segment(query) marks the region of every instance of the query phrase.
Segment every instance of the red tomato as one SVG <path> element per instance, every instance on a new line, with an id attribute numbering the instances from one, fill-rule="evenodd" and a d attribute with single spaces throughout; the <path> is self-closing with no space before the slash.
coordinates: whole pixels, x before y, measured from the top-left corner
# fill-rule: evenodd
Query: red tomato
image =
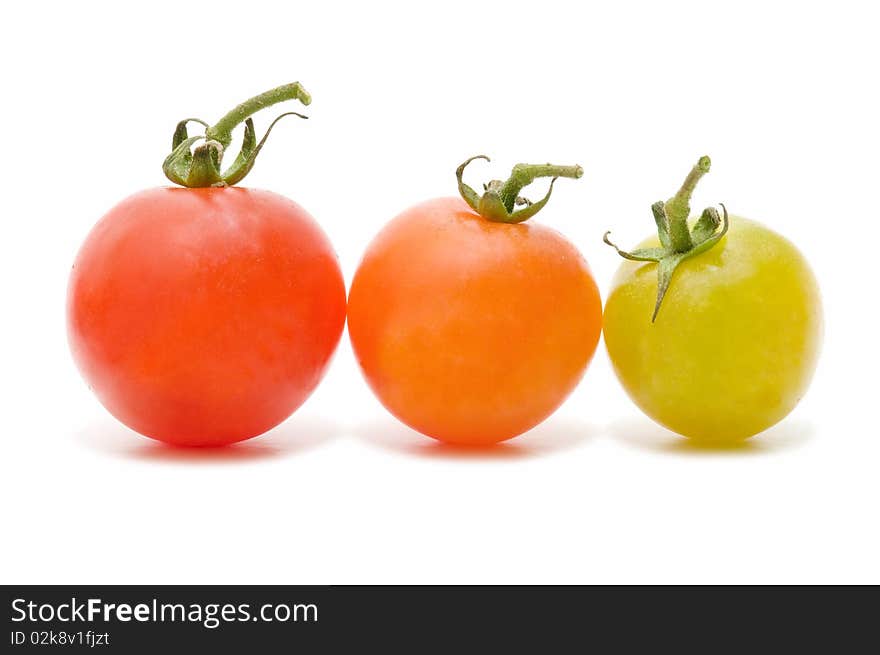
<path id="1" fill-rule="evenodd" d="M 68 299 L 68 325 L 71 348 L 80 370 L 105 407 L 124 424 L 149 437 L 179 445 L 213 446 L 239 441 L 263 433 L 287 418 L 310 394 L 321 379 L 340 338 L 345 318 L 345 289 L 338 263 L 329 241 L 313 219 L 293 201 L 267 191 L 230 187 L 226 188 L 159 188 L 137 193 L 113 208 L 94 228 L 79 253 L 71 275 Z"/>
<path id="2" fill-rule="evenodd" d="M 349 300 L 349 332 L 359 365 L 372 389 L 390 412 L 414 429 L 445 442 L 482 446 L 514 437 L 540 423 L 556 409 L 576 386 L 595 350 L 601 329 L 601 300 L 589 268 L 577 249 L 557 232 L 541 225 L 497 222 L 481 217 L 460 198 L 439 198 L 409 209 L 388 224 L 369 246 L 353 280 Z"/>

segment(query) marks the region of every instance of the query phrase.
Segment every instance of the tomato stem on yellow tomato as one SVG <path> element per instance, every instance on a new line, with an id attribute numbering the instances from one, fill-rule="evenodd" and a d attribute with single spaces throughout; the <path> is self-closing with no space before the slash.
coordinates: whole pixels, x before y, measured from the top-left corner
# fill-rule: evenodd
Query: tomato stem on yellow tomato
<path id="1" fill-rule="evenodd" d="M 656 320 L 663 301 L 669 289 L 675 269 L 684 261 L 710 249 L 724 237 L 729 227 L 729 217 L 726 208 L 722 203 L 723 217 L 712 207 L 705 209 L 691 230 L 688 222 L 690 211 L 690 200 L 697 183 L 710 170 L 711 162 L 709 156 L 703 156 L 692 169 L 676 194 L 666 202 L 660 201 L 651 206 L 657 227 L 660 247 L 638 249 L 631 251 L 623 251 L 610 240 L 608 231 L 604 237 L 605 243 L 613 247 L 621 257 L 632 261 L 653 262 L 658 264 L 658 287 L 652 322 Z"/>
<path id="2" fill-rule="evenodd" d="M 195 117 L 180 121 L 176 127 L 172 141 L 172 150 L 163 164 L 163 171 L 168 179 L 175 183 L 189 188 L 232 185 L 242 180 L 252 168 L 256 158 L 277 121 L 284 116 L 293 115 L 303 118 L 308 118 L 296 112 L 288 112 L 280 115 L 272 122 L 261 140 L 257 142 L 254 125 L 251 115 L 260 110 L 287 100 L 297 100 L 304 105 L 310 104 L 311 96 L 298 81 L 277 87 L 256 96 L 236 106 L 213 125 Z M 224 172 L 221 168 L 223 156 L 232 139 L 232 131 L 244 121 L 245 129 L 241 149 L 234 161 Z M 187 126 L 188 122 L 196 122 L 205 127 L 204 135 L 188 136 Z M 199 140 L 204 142 L 192 149 Z"/>
<path id="3" fill-rule="evenodd" d="M 463 182 L 463 174 L 466 167 L 475 159 L 491 160 L 486 155 L 477 155 L 463 162 L 456 170 L 456 175 L 459 191 L 462 197 L 473 210 L 488 220 L 506 223 L 518 223 L 529 219 L 544 207 L 549 199 L 556 179 L 562 177 L 577 179 L 583 175 L 583 170 L 579 165 L 563 166 L 549 164 L 517 164 L 513 168 L 507 181 L 493 180 L 484 185 L 484 194 L 480 195 L 472 188 Z M 551 182 L 547 193 L 540 201 L 534 202 L 519 196 L 520 191 L 536 179 L 551 176 Z M 517 211 L 516 206 L 524 207 Z"/>
<path id="4" fill-rule="evenodd" d="M 665 209 L 668 220 L 668 230 L 672 249 L 678 252 L 687 252 L 692 248 L 693 244 L 687 222 L 690 214 L 690 202 L 692 194 L 699 180 L 710 170 L 712 160 L 707 156 L 702 156 L 689 173 L 677 193 L 666 202 Z"/>

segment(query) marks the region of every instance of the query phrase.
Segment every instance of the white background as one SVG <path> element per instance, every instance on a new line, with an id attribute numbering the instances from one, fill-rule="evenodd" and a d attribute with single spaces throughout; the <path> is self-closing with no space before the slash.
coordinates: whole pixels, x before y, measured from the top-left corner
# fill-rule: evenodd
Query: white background
<path id="1" fill-rule="evenodd" d="M 388 583 L 880 582 L 878 522 L 877 338 L 878 156 L 877 17 L 873 3 L 712 3 L 446 2 L 22 3 L 5 9 L 0 29 L 2 131 L 2 417 L 0 447 L 0 580 L 5 583 Z M 318 218 L 336 247 L 348 282 L 370 238 L 395 214 L 419 200 L 455 193 L 453 170 L 465 157 L 485 151 L 494 163 L 473 165 L 473 180 L 502 177 L 517 160 L 583 164 L 582 181 L 559 180 L 551 205 L 536 219 L 562 231 L 584 252 L 604 292 L 619 259 L 600 241 L 605 228 L 628 246 L 652 231 L 651 202 L 670 196 L 698 155 L 711 154 L 714 166 L 697 191 L 695 208 L 720 202 L 789 236 L 812 262 L 823 289 L 827 327 L 820 367 L 808 397 L 783 423 L 734 451 L 699 451 L 642 416 L 613 378 L 602 344 L 583 382 L 557 414 L 535 430 L 488 453 L 451 451 L 401 426 L 381 408 L 359 376 L 346 334 L 324 384 L 290 420 L 262 437 L 222 451 L 180 452 L 138 436 L 113 420 L 91 395 L 69 358 L 64 327 L 65 280 L 78 246 L 105 210 L 133 191 L 166 183 L 160 170 L 176 120 L 194 115 L 213 120 L 247 96 L 299 79 L 314 96 L 309 120 L 280 123 L 246 183 L 291 196 Z M 258 131 L 270 121 L 272 110 L 257 118 Z"/>

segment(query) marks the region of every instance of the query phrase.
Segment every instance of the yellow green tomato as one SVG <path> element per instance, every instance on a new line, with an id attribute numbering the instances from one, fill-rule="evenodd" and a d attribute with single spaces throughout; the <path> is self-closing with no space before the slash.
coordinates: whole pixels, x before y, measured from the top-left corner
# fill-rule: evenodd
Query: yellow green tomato
<path id="1" fill-rule="evenodd" d="M 652 419 L 677 433 L 699 441 L 729 443 L 748 438 L 772 426 L 790 413 L 807 390 L 817 361 L 822 335 L 822 315 L 819 289 L 807 261 L 790 241 L 759 223 L 724 212 L 723 228 L 718 220 L 705 219 L 702 234 L 694 221 L 682 220 L 691 237 L 692 249 L 700 250 L 699 240 L 713 224 L 712 243 L 692 256 L 675 250 L 670 233 L 677 218 L 673 215 L 674 197 L 659 214 L 660 237 L 647 240 L 636 250 L 621 255 L 642 261 L 625 261 L 616 274 L 606 303 L 604 323 L 605 342 L 615 371 L 630 397 Z M 665 293 L 657 291 L 665 285 L 662 273 L 667 273 Z M 683 195 L 689 198 L 695 179 Z M 708 158 L 702 165 L 708 171 Z"/>

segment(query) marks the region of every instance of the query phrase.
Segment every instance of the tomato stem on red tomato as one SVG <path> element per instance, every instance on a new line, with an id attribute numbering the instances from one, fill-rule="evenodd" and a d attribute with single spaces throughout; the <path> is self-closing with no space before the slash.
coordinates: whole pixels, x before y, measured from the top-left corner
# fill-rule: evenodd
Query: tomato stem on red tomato
<path id="1" fill-rule="evenodd" d="M 176 127 L 172 141 L 172 150 L 163 164 L 163 171 L 168 179 L 177 184 L 190 188 L 233 185 L 241 181 L 251 170 L 256 158 L 277 121 L 286 116 L 293 115 L 303 118 L 308 118 L 296 112 L 287 112 L 279 116 L 270 124 L 261 140 L 257 142 L 254 125 L 251 115 L 260 110 L 287 100 L 297 100 L 304 105 L 310 105 L 311 97 L 298 81 L 277 87 L 256 96 L 236 106 L 213 125 L 197 118 L 190 118 L 180 121 Z M 232 141 L 232 132 L 242 121 L 246 125 L 241 149 L 234 161 L 224 172 L 221 167 L 225 151 Z M 206 128 L 204 134 L 189 137 L 187 127 L 188 122 L 197 122 Z M 203 141 L 193 149 L 194 144 Z"/>
<path id="2" fill-rule="evenodd" d="M 456 175 L 459 191 L 462 197 L 473 210 L 488 220 L 506 223 L 519 223 L 529 219 L 536 214 L 545 206 L 551 195 L 554 183 L 558 177 L 577 179 L 583 175 L 583 170 L 580 165 L 564 166 L 549 164 L 517 164 L 513 168 L 507 181 L 493 180 L 484 185 L 484 194 L 481 196 L 472 188 L 463 182 L 463 174 L 466 167 L 475 159 L 490 161 L 489 156 L 477 155 L 463 162 L 456 170 Z M 552 177 L 550 186 L 546 194 L 540 201 L 534 202 L 519 196 L 520 191 L 535 180 L 544 177 Z M 517 206 L 524 207 L 517 210 Z"/>
<path id="3" fill-rule="evenodd" d="M 609 239 L 610 232 L 605 233 L 603 240 L 617 251 L 622 258 L 635 261 L 654 262 L 658 264 L 658 279 L 657 296 L 651 323 L 656 320 L 676 268 L 684 261 L 710 249 L 726 234 L 729 226 L 729 218 L 726 208 L 722 203 L 723 219 L 713 207 L 705 209 L 692 228 L 689 226 L 690 200 L 697 183 L 711 168 L 711 159 L 704 155 L 692 168 L 677 193 L 665 203 L 659 200 L 651 207 L 656 223 L 661 246 L 657 248 L 644 248 L 624 252 Z"/>

